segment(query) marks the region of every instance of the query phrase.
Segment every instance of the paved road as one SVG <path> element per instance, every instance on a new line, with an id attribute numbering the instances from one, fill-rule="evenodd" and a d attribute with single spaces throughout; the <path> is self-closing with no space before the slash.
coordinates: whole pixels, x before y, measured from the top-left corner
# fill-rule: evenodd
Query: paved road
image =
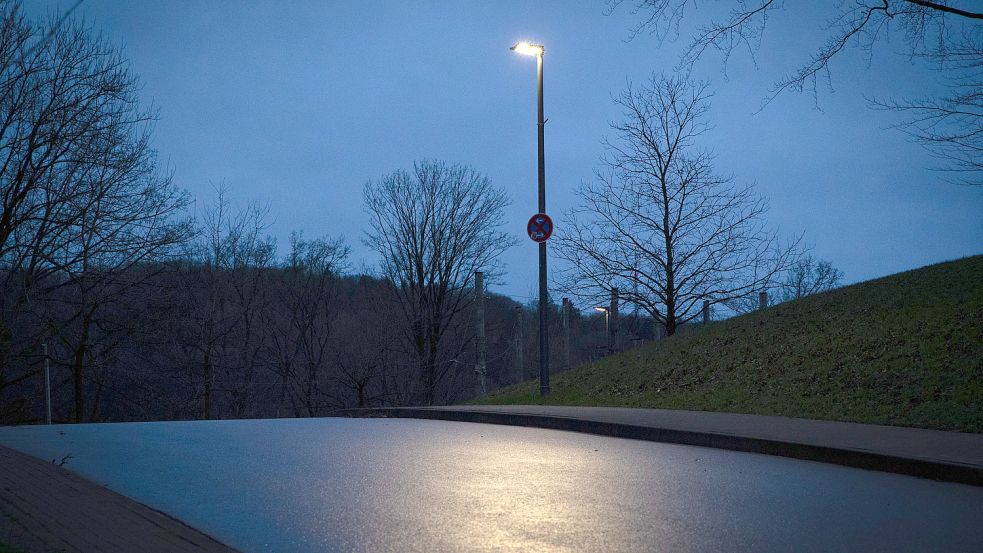
<path id="1" fill-rule="evenodd" d="M 72 453 L 67 468 L 170 514 L 243 551 L 807 551 L 978 551 L 983 543 L 983 488 L 763 455 L 539 429 L 412 419 L 309 419 L 95 425 L 63 427 L 0 428 L 0 443 L 50 459 Z"/>

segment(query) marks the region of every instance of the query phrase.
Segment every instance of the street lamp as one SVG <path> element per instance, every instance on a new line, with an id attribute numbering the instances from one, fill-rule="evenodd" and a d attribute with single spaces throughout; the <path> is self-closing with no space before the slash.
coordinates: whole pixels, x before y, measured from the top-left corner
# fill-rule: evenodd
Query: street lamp
<path id="1" fill-rule="evenodd" d="M 610 329 L 610 309 L 606 307 L 598 306 L 593 308 L 597 311 L 605 313 L 605 326 L 606 346 L 609 352 L 611 351 L 612 347 L 612 341 Z"/>
<path id="2" fill-rule="evenodd" d="M 537 60 L 537 107 L 538 145 L 538 213 L 546 215 L 545 174 L 544 134 L 543 67 L 544 46 L 521 41 L 512 46 L 511 50 L 521 54 L 535 56 Z M 547 255 L 546 244 L 545 240 L 539 243 L 539 349 L 540 387 L 541 395 L 545 396 L 550 393 L 549 372 L 549 360 L 547 312 L 548 293 L 547 284 Z"/>
<path id="3" fill-rule="evenodd" d="M 544 47 L 541 45 L 534 45 L 524 41 L 517 43 L 510 48 L 511 50 L 524 55 L 530 55 L 541 56 L 544 51 Z"/>

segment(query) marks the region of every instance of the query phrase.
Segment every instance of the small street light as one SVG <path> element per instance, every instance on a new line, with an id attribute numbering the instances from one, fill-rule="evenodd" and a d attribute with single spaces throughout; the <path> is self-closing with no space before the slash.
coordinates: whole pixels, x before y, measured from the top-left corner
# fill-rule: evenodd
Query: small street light
<path id="1" fill-rule="evenodd" d="M 608 352 L 612 352 L 612 341 L 610 329 L 610 309 L 607 307 L 598 306 L 593 308 L 599 312 L 603 312 L 605 315 L 605 327 L 606 345 Z"/>

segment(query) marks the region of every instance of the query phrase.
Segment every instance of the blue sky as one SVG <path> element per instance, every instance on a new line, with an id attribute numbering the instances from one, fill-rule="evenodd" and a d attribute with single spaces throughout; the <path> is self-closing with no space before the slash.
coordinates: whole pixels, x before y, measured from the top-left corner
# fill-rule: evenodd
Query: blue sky
<path id="1" fill-rule="evenodd" d="M 593 175 L 609 123 L 620 115 L 610 99 L 630 81 L 640 82 L 654 71 L 670 72 L 694 27 L 682 27 L 679 40 L 661 43 L 650 35 L 627 40 L 635 17 L 626 6 L 606 16 L 604 2 L 282 2 L 85 0 L 75 12 L 119 44 L 143 83 L 141 97 L 161 110 L 154 139 L 161 156 L 173 169 L 176 183 L 205 204 L 214 198 L 214 185 L 229 184 L 236 203 L 269 202 L 273 223 L 270 230 L 284 248 L 290 231 L 302 230 L 308 237 L 343 234 L 353 249 L 354 267 L 376 265 L 375 257 L 363 244 L 362 185 L 422 157 L 469 163 L 508 191 L 514 200 L 503 223 L 519 242 L 505 255 L 506 275 L 490 290 L 523 299 L 536 296 L 536 248 L 523 231 L 536 203 L 535 61 L 507 51 L 516 40 L 527 39 L 546 44 L 545 81 L 548 212 L 555 216 L 574 205 L 573 189 Z M 694 76 L 711 81 L 715 94 L 706 144 L 716 153 L 719 172 L 753 184 L 770 201 L 769 221 L 789 235 L 803 232 L 815 255 L 833 262 L 851 283 L 983 251 L 983 189 L 942 184 L 929 155 L 890 126 L 896 116 L 869 110 L 865 98 L 929 94 L 940 89 L 939 75 L 900 54 L 900 36 L 877 45 L 870 63 L 858 48 L 850 48 L 832 64 L 832 90 L 821 86 L 818 103 L 808 94 L 784 94 L 758 114 L 756 110 L 773 82 L 802 62 L 823 42 L 821 2 L 774 13 L 756 59 L 737 53 L 723 73 L 719 58 L 710 56 L 697 65 Z M 67 9 L 75 0 L 27 1 L 28 12 L 41 15 Z M 720 11 L 719 4 L 701 3 L 693 23 Z"/>

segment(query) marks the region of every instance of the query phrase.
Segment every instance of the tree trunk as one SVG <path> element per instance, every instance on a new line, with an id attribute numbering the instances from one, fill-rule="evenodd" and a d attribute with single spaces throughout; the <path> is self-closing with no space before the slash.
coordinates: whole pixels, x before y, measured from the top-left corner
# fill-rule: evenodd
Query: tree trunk
<path id="1" fill-rule="evenodd" d="M 99 379 L 95 391 L 90 409 L 90 415 L 88 420 L 91 422 L 97 422 L 101 397 L 104 390 L 104 379 Z"/>
<path id="2" fill-rule="evenodd" d="M 204 369 L 203 374 L 204 378 L 203 405 L 202 418 L 206 420 L 211 419 L 212 389 L 212 376 L 213 368 L 210 359 L 210 352 L 206 352 L 204 360 Z"/>
<path id="3" fill-rule="evenodd" d="M 79 359 L 83 356 L 81 347 L 76 353 L 75 359 L 73 362 L 73 380 L 74 408 L 73 419 L 75 423 L 82 423 L 83 404 L 82 391 L 83 393 L 82 378 L 82 365 Z"/>
<path id="4" fill-rule="evenodd" d="M 357 407 L 361 408 L 365 407 L 365 382 L 356 382 L 357 400 Z"/>
<path id="5" fill-rule="evenodd" d="M 74 402 L 74 423 L 82 423 L 84 419 L 83 374 L 85 363 L 85 355 L 88 344 L 90 322 L 90 318 L 87 313 L 83 318 L 81 322 L 82 327 L 80 340 L 73 357 L 72 367 Z"/>
<path id="6" fill-rule="evenodd" d="M 677 328 L 677 323 L 675 315 L 674 310 L 667 310 L 665 324 L 665 328 L 666 336 L 672 336 L 676 332 Z"/>

